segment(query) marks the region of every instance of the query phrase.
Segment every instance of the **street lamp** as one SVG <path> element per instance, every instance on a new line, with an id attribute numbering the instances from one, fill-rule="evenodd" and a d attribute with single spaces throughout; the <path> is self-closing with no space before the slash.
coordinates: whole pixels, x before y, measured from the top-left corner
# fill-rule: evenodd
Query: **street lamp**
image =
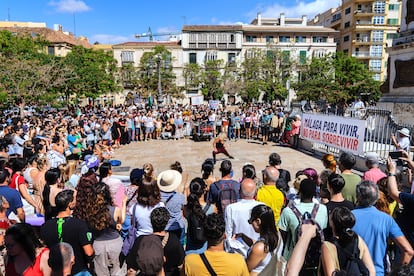
<path id="1" fill-rule="evenodd" d="M 163 99 L 163 95 L 161 81 L 161 64 L 162 58 L 160 54 L 159 53 L 156 57 L 157 66 L 158 76 L 158 98 L 157 103 L 158 101 L 158 106 L 159 108 L 162 107 Z"/>

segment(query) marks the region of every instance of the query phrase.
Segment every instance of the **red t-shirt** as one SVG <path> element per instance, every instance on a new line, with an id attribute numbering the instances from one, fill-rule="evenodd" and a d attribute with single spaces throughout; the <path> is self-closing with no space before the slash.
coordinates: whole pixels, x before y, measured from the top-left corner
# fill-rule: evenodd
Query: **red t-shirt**
<path id="1" fill-rule="evenodd" d="M 15 173 L 13 175 L 9 184 L 9 187 L 14 189 L 18 190 L 18 185 L 22 184 L 26 184 L 26 182 L 23 176 L 19 174 Z"/>

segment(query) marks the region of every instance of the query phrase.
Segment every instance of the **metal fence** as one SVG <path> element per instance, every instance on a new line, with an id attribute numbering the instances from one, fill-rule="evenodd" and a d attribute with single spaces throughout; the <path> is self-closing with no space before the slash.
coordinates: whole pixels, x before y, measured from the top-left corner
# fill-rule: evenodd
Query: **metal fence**
<path id="1" fill-rule="evenodd" d="M 411 145 L 413 145 L 413 137 L 414 125 L 406 125 L 398 124 L 392 116 L 391 111 L 374 108 L 367 108 L 358 110 L 348 108 L 343 116 L 365 120 L 366 124 L 364 142 L 364 149 L 363 147 L 364 155 L 368 152 L 376 152 L 383 161 L 385 161 L 389 152 L 395 150 L 394 146 L 391 139 L 391 134 L 396 132 L 404 127 L 410 130 L 411 138 Z M 321 143 L 312 143 L 312 151 L 317 151 L 323 154 L 326 153 L 331 153 L 337 156 L 339 155 L 341 150 L 338 148 Z M 294 114 L 300 114 L 307 113 L 299 106 L 295 105 L 291 107 Z M 324 115 L 342 117 L 330 112 L 323 112 Z"/>

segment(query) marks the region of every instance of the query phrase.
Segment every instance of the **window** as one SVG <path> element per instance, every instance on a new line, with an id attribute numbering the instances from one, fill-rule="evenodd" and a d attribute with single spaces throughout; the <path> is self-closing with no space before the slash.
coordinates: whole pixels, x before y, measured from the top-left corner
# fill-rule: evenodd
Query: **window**
<path id="1" fill-rule="evenodd" d="M 392 11 L 399 11 L 399 4 L 389 4 L 389 10 Z"/>
<path id="2" fill-rule="evenodd" d="M 235 42 L 235 38 L 234 34 L 231 34 L 230 37 L 230 42 L 233 43 Z"/>
<path id="3" fill-rule="evenodd" d="M 372 34 L 372 41 L 375 42 L 381 42 L 383 41 L 384 33 L 382 30 L 380 31 L 373 31 Z"/>
<path id="4" fill-rule="evenodd" d="M 314 37 L 313 38 L 313 42 L 316 43 L 326 43 L 327 41 L 327 37 L 316 36 Z"/>
<path id="5" fill-rule="evenodd" d="M 134 61 L 134 52 L 132 51 L 122 51 L 121 54 L 121 62 L 124 63 L 133 63 Z"/>
<path id="6" fill-rule="evenodd" d="M 284 43 L 290 42 L 290 36 L 279 36 L 279 42 Z"/>
<path id="7" fill-rule="evenodd" d="M 189 53 L 189 63 L 192 64 L 196 64 L 197 62 L 197 53 Z"/>
<path id="8" fill-rule="evenodd" d="M 266 43 L 273 43 L 274 41 L 274 36 L 266 36 Z"/>
<path id="9" fill-rule="evenodd" d="M 371 60 L 370 63 L 370 70 L 373 71 L 377 71 L 381 70 L 381 60 Z"/>
<path id="10" fill-rule="evenodd" d="M 345 22 L 344 27 L 345 28 L 349 28 L 350 26 L 350 22 L 348 21 L 349 22 Z"/>
<path id="11" fill-rule="evenodd" d="M 391 19 L 387 19 L 387 24 L 390 25 L 399 25 L 398 19 L 396 18 L 389 18 Z"/>
<path id="12" fill-rule="evenodd" d="M 305 43 L 306 41 L 306 37 L 304 36 L 296 36 L 295 40 L 297 44 L 298 43 Z"/>
<path id="13" fill-rule="evenodd" d="M 380 74 L 374 74 L 373 77 L 374 80 L 379 81 L 380 81 Z"/>
<path id="14" fill-rule="evenodd" d="M 375 2 L 374 5 L 374 13 L 379 14 L 384 14 L 385 12 L 385 2 Z"/>
<path id="15" fill-rule="evenodd" d="M 274 56 L 274 51 L 268 50 L 266 52 L 266 56 L 268 60 L 273 60 L 273 59 L 275 55 Z"/>
<path id="16" fill-rule="evenodd" d="M 346 36 L 345 35 L 343 41 L 346 42 L 350 41 L 349 40 L 349 35 Z"/>
<path id="17" fill-rule="evenodd" d="M 383 25 L 384 23 L 384 16 L 374 16 L 373 19 L 373 24 L 376 25 Z"/>
<path id="18" fill-rule="evenodd" d="M 386 39 L 394 39 L 398 38 L 398 34 L 396 33 L 387 33 L 386 35 Z"/>
<path id="19" fill-rule="evenodd" d="M 286 50 L 282 52 L 282 59 L 283 63 L 289 63 L 290 59 L 290 51 Z"/>
<path id="20" fill-rule="evenodd" d="M 372 47 L 371 45 L 370 52 L 370 56 L 377 57 L 381 57 L 382 55 L 382 49 L 383 49 L 382 45 L 373 45 Z"/>
<path id="21" fill-rule="evenodd" d="M 336 13 L 338 14 L 334 14 L 332 20 L 332 22 L 334 22 L 341 19 L 341 13 Z"/>
<path id="22" fill-rule="evenodd" d="M 255 36 L 250 35 L 246 35 L 246 42 L 256 42 L 257 41 L 257 37 Z"/>
<path id="23" fill-rule="evenodd" d="M 55 50 L 54 46 L 48 46 L 48 54 L 51 55 L 55 55 Z"/>
<path id="24" fill-rule="evenodd" d="M 235 64 L 236 54 L 234 53 L 228 53 L 228 64 Z"/>
<path id="25" fill-rule="evenodd" d="M 206 53 L 205 60 L 208 61 L 212 61 L 217 60 L 217 52 L 215 51 L 209 51 Z"/>
<path id="26" fill-rule="evenodd" d="M 351 11 L 351 7 L 349 7 L 345 9 L 345 14 L 349 14 Z"/>
<path id="27" fill-rule="evenodd" d="M 306 59 L 307 51 L 303 50 L 299 52 L 299 63 L 302 64 L 306 64 Z"/>

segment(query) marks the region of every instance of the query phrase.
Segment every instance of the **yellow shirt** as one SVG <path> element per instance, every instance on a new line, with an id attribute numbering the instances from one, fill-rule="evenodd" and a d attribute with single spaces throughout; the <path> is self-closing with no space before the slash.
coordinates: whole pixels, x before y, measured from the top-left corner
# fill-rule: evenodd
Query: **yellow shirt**
<path id="1" fill-rule="evenodd" d="M 268 206 L 273 210 L 275 218 L 275 224 L 277 225 L 280 218 L 281 213 L 282 209 L 285 199 L 283 193 L 274 185 L 265 185 L 261 187 L 260 187 L 257 193 L 257 195 L 256 200 L 262 202 Z"/>
<path id="2" fill-rule="evenodd" d="M 235 253 L 228 253 L 224 251 L 220 251 L 216 252 L 206 250 L 205 255 L 208 261 L 215 272 L 218 276 L 222 275 L 237 276 L 248 276 L 250 275 L 245 261 L 242 255 Z M 211 276 L 209 272 L 203 262 L 201 258 L 198 254 L 190 254 L 185 257 L 183 269 L 181 271 L 181 275 L 192 276 Z"/>

